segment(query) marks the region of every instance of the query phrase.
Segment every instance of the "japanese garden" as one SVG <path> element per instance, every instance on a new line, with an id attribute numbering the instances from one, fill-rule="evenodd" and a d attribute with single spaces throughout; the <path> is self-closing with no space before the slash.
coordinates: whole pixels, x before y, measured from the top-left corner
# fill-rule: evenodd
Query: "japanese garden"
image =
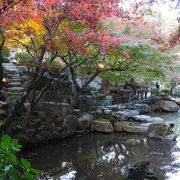
<path id="1" fill-rule="evenodd" d="M 180 0 L 174 0 L 0 0 L 0 180 L 149 180 L 180 180 L 180 175 L 180 27 Z"/>

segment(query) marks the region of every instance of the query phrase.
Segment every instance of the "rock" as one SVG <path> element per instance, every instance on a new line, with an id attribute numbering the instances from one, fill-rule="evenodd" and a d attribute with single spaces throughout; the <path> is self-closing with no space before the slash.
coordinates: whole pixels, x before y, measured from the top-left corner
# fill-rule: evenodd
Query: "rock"
<path id="1" fill-rule="evenodd" d="M 132 118 L 134 117 L 132 116 L 139 115 L 139 112 L 135 110 L 126 109 L 122 111 L 118 111 L 112 114 L 118 115 L 119 119 L 120 120 L 125 121 Z"/>
<path id="2" fill-rule="evenodd" d="M 62 108 L 62 112 L 61 113 L 63 118 L 64 118 L 69 115 L 73 113 L 73 109 L 72 108 L 70 105 L 71 104 L 65 103 L 61 103 Z"/>
<path id="3" fill-rule="evenodd" d="M 112 112 L 113 111 L 109 109 L 105 109 L 104 112 L 106 114 L 111 114 Z"/>
<path id="4" fill-rule="evenodd" d="M 81 111 L 82 112 L 95 111 L 97 109 L 96 100 L 95 96 L 93 94 L 91 95 L 83 94 L 85 95 L 81 95 L 79 98 L 79 107 Z"/>
<path id="5" fill-rule="evenodd" d="M 168 124 L 162 123 L 155 123 L 151 124 L 148 128 L 148 136 L 152 138 L 162 139 L 166 139 L 167 136 L 168 138 L 168 136 L 173 134 L 173 132 L 170 127 L 171 126 L 166 125 Z"/>
<path id="6" fill-rule="evenodd" d="M 118 116 L 114 114 L 104 114 L 100 117 L 104 117 L 102 118 L 107 119 L 113 124 L 117 121 L 118 121 Z"/>
<path id="7" fill-rule="evenodd" d="M 180 85 L 175 86 L 172 90 L 172 95 L 179 97 L 180 97 Z"/>
<path id="8" fill-rule="evenodd" d="M 27 90 L 31 83 L 31 81 L 29 80 L 27 81 L 25 81 L 22 86 L 25 90 Z"/>
<path id="9" fill-rule="evenodd" d="M 180 105 L 180 98 L 178 97 L 171 97 L 171 101 L 173 101 L 177 104 Z"/>
<path id="10" fill-rule="evenodd" d="M 148 130 L 148 128 L 147 127 L 139 126 L 125 126 L 124 129 L 124 131 L 130 133 L 134 133 L 147 134 Z"/>
<path id="11" fill-rule="evenodd" d="M 179 109 L 179 104 L 178 106 L 175 102 L 166 100 L 161 100 L 159 104 L 160 109 L 162 109 L 164 111 L 173 112 L 177 112 Z"/>
<path id="12" fill-rule="evenodd" d="M 93 115 L 89 114 L 84 114 L 82 117 L 78 118 L 78 130 L 90 129 L 91 123 L 91 122 L 94 118 Z"/>
<path id="13" fill-rule="evenodd" d="M 97 77 L 89 84 L 89 88 L 90 86 L 93 90 L 97 91 L 101 89 L 102 81 L 103 80 L 99 77 Z"/>
<path id="14" fill-rule="evenodd" d="M 134 110 L 140 111 L 138 112 L 141 114 L 145 112 L 145 108 L 144 104 L 134 104 L 134 108 L 133 106 Z"/>
<path id="15" fill-rule="evenodd" d="M 77 128 L 77 117 L 73 115 L 69 115 L 65 118 L 64 118 L 63 122 L 63 126 L 65 130 L 67 135 L 72 135 L 74 132 L 75 134 L 75 132 Z"/>
<path id="16" fill-rule="evenodd" d="M 2 109 L 0 109 L 0 115 L 4 117 L 8 116 L 8 112 L 6 110 Z"/>
<path id="17" fill-rule="evenodd" d="M 73 109 L 73 114 L 78 117 L 81 117 L 81 113 L 82 114 L 80 110 L 81 109 Z"/>
<path id="18" fill-rule="evenodd" d="M 124 127 L 129 126 L 130 126 L 130 122 L 126 121 L 120 122 L 118 121 L 114 123 L 114 131 L 117 132 L 124 132 Z"/>
<path id="19" fill-rule="evenodd" d="M 150 113 L 152 110 L 151 106 L 147 104 L 144 104 L 144 112 L 146 113 Z"/>
<path id="20" fill-rule="evenodd" d="M 78 118 L 78 128 L 76 129 L 81 130 L 83 130 L 90 129 L 91 125 L 91 122 L 88 120 L 84 120 L 80 118 L 79 120 Z"/>
<path id="21" fill-rule="evenodd" d="M 164 122 L 164 119 L 163 119 L 159 117 L 151 117 L 150 121 L 155 122 Z"/>
<path id="22" fill-rule="evenodd" d="M 43 121 L 42 120 L 38 118 L 39 119 L 35 119 L 31 122 L 35 124 L 39 124 Z"/>
<path id="23" fill-rule="evenodd" d="M 38 116 L 39 118 L 44 120 L 45 118 L 46 120 L 46 115 L 43 111 L 39 111 L 38 114 Z"/>
<path id="24" fill-rule="evenodd" d="M 145 115 L 135 115 L 137 116 L 133 116 L 133 120 L 139 122 L 151 122 L 152 120 L 153 119 L 149 116 Z"/>
<path id="25" fill-rule="evenodd" d="M 152 104 L 151 103 L 151 107 L 152 111 L 160 111 L 160 109 L 159 102 L 157 102 Z"/>
<path id="26" fill-rule="evenodd" d="M 113 127 L 109 120 L 105 119 L 96 119 L 98 120 L 94 120 L 93 123 L 93 130 L 100 132 L 111 133 L 113 132 Z"/>
<path id="27" fill-rule="evenodd" d="M 154 180 L 158 180 L 158 179 L 155 174 L 156 173 L 153 173 L 151 169 L 149 169 L 150 162 L 148 161 L 140 161 L 138 162 L 131 167 L 129 168 L 128 173 L 128 177 L 123 180 L 127 180 L 151 180 L 149 179 Z"/>
<path id="28" fill-rule="evenodd" d="M 5 109 L 5 111 L 8 107 L 8 103 L 3 101 L 0 101 L 0 109 Z"/>
<path id="29" fill-rule="evenodd" d="M 135 125 L 133 124 L 135 123 L 129 122 L 125 121 L 127 122 L 116 122 L 114 125 L 114 131 L 117 132 L 123 132 L 134 133 L 147 134 L 148 130 L 148 127 Z"/>

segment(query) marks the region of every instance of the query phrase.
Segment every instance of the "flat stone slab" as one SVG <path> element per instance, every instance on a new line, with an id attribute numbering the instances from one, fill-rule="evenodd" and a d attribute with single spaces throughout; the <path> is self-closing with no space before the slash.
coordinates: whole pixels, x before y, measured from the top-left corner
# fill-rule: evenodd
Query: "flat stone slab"
<path id="1" fill-rule="evenodd" d="M 145 126 L 137 125 L 131 122 L 126 121 L 118 122 L 119 121 L 115 122 L 114 127 L 114 131 L 117 132 L 121 132 L 134 133 L 147 134 L 148 132 L 148 126 Z"/>
<path id="2" fill-rule="evenodd" d="M 150 116 L 144 115 L 135 115 L 134 117 L 133 115 L 133 120 L 139 122 L 151 122 L 152 120 Z"/>
<path id="3" fill-rule="evenodd" d="M 7 91 L 10 92 L 23 92 L 24 90 L 24 88 L 22 87 L 14 87 L 10 88 L 7 88 Z"/>
<path id="4" fill-rule="evenodd" d="M 8 83 L 8 86 L 11 87 L 21 87 L 23 85 L 20 83 Z"/>
<path id="5" fill-rule="evenodd" d="M 21 83 L 21 79 L 19 78 L 15 79 L 9 79 L 9 82 L 12 83 Z"/>

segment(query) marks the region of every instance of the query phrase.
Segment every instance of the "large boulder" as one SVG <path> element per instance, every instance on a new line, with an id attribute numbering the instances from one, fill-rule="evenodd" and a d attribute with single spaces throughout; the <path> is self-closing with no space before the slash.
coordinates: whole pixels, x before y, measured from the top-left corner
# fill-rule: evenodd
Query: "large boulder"
<path id="1" fill-rule="evenodd" d="M 172 101 L 166 100 L 162 100 L 159 102 L 159 106 L 161 110 L 171 112 L 177 112 L 179 109 L 179 105 Z"/>
<path id="2" fill-rule="evenodd" d="M 74 134 L 77 128 L 77 117 L 73 115 L 68 115 L 65 119 L 64 117 L 63 123 L 63 127 L 66 133 L 64 134 L 69 135 L 70 135 Z"/>
<path id="3" fill-rule="evenodd" d="M 161 139 L 169 139 L 174 140 L 176 137 L 173 133 L 172 129 L 167 124 L 163 123 L 155 123 L 151 124 L 148 128 L 148 136 L 152 138 Z"/>
<path id="4" fill-rule="evenodd" d="M 100 132 L 111 133 L 113 132 L 113 127 L 109 120 L 105 119 L 96 119 L 98 120 L 94 120 L 93 123 L 93 130 Z"/>
<path id="5" fill-rule="evenodd" d="M 123 121 L 125 122 L 116 122 L 114 125 L 114 131 L 117 132 L 123 132 L 134 133 L 147 134 L 148 130 L 148 127 L 137 125 L 134 124 L 134 123 L 126 121 L 127 122 Z"/>
<path id="6" fill-rule="evenodd" d="M 90 129 L 91 125 L 91 122 L 94 118 L 92 114 L 84 114 L 82 117 L 78 118 L 78 129 L 81 130 Z"/>

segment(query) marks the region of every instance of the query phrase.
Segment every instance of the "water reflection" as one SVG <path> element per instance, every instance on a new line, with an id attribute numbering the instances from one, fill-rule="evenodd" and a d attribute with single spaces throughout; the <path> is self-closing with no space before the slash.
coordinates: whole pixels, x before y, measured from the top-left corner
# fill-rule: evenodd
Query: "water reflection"
<path id="1" fill-rule="evenodd" d="M 160 180 L 168 179 L 171 180 L 177 180 L 177 176 L 180 180 L 180 139 L 177 143 L 171 142 L 148 139 L 145 137 L 140 136 L 124 135 L 115 135 L 95 134 L 83 135 L 85 136 L 74 137 L 64 140 L 58 143 L 51 144 L 37 149 L 33 151 L 37 155 L 34 155 L 31 161 L 34 167 L 42 169 L 47 172 L 47 174 L 55 179 L 69 180 L 73 179 L 78 180 L 110 180 L 122 180 L 126 176 L 128 168 L 137 161 L 142 160 L 149 160 L 151 163 L 151 168 L 153 168 L 154 172 L 157 173 Z M 32 153 L 32 152 L 26 152 L 25 157 Z"/>

